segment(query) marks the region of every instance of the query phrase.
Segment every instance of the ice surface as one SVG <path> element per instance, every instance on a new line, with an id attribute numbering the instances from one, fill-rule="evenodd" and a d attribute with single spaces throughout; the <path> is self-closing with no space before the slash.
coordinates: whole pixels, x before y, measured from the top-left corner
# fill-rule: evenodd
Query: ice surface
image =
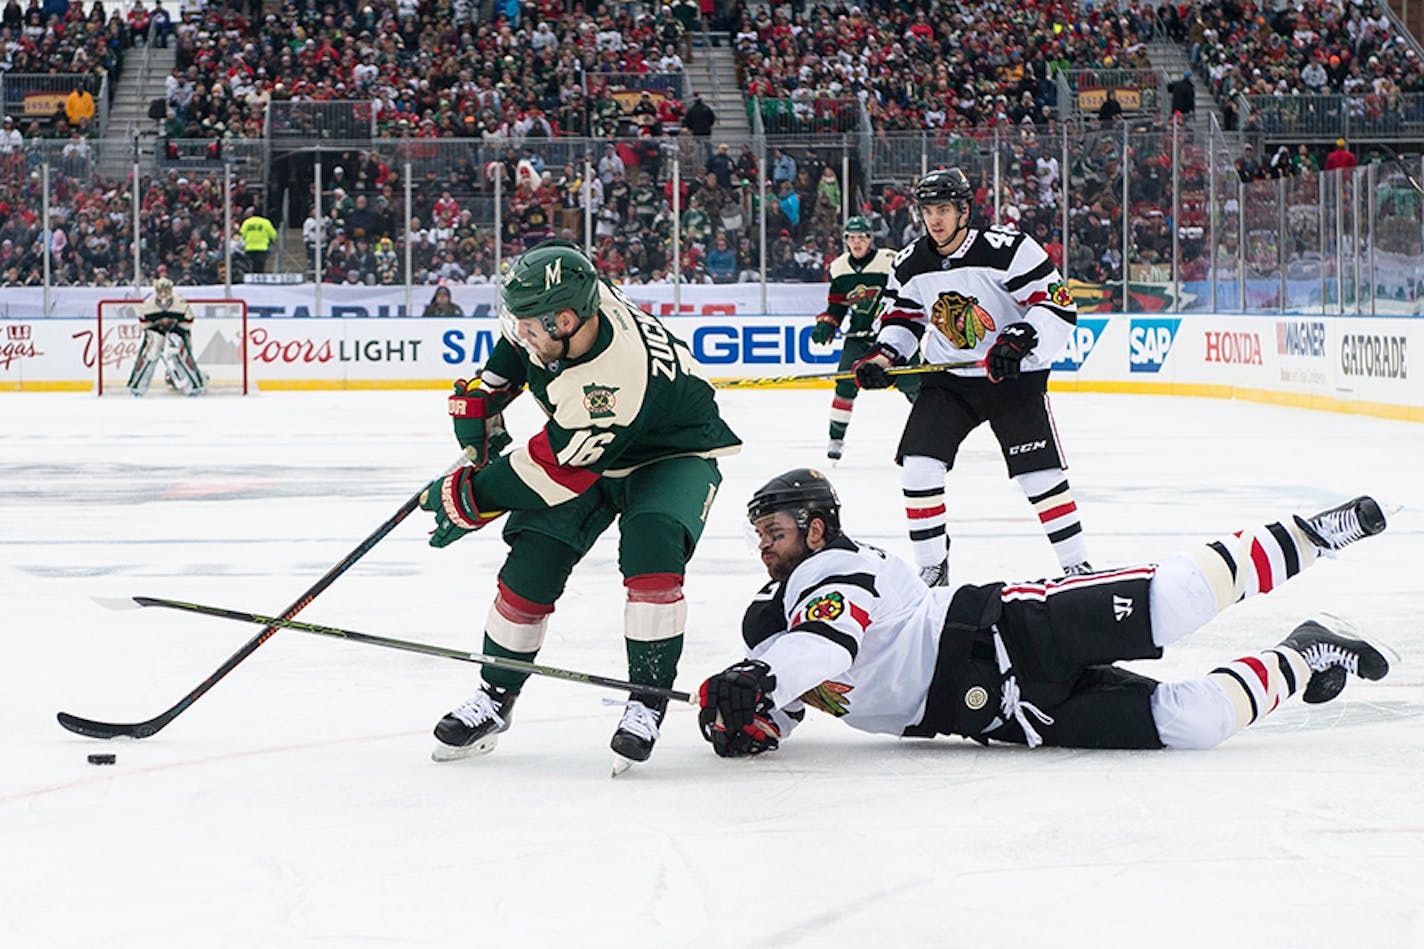
<path id="1" fill-rule="evenodd" d="M 255 633 L 257 628 L 162 611 L 106 612 L 91 596 L 163 595 L 266 613 L 279 612 L 448 463 L 456 451 L 438 392 L 352 392 L 139 400 L 54 394 L 6 397 L 0 426 L 0 854 L 0 944 L 7 946 L 719 946 L 1424 946 L 1424 638 L 1419 631 L 1424 427 L 1232 401 L 1056 394 L 1054 408 L 1096 565 L 1136 562 L 1294 511 L 1310 513 L 1362 492 L 1405 505 L 1388 530 L 1271 594 L 1236 607 L 1147 669 L 1160 677 L 1190 676 L 1276 642 L 1314 609 L 1332 609 L 1393 643 L 1404 662 L 1384 684 L 1352 683 L 1338 702 L 1309 708 L 1296 702 L 1211 753 L 1114 753 L 981 747 L 962 740 L 907 741 L 858 734 L 817 713 L 780 751 L 757 760 L 719 761 L 697 734 L 691 708 L 673 707 L 653 760 L 612 781 L 607 743 L 620 714 L 599 688 L 533 679 L 511 730 L 491 757 L 443 765 L 429 761 L 430 727 L 475 686 L 475 666 L 281 632 L 155 738 L 104 745 L 61 730 L 55 712 L 134 722 L 164 711 Z M 691 624 L 678 687 L 687 690 L 737 657 L 740 612 L 762 579 L 740 521 L 755 486 L 788 467 L 822 464 L 829 392 L 745 390 L 720 396 L 747 449 L 724 463 L 725 482 L 687 581 Z M 504 546 L 493 530 L 441 551 L 425 546 L 430 517 L 419 511 L 304 611 L 301 618 L 477 651 Z M 986 431 L 967 442 L 948 491 L 956 581 L 1053 574 L 1056 561 Z M 850 533 L 907 554 L 892 449 L 907 407 L 896 394 L 869 393 L 859 402 L 836 482 Z M 622 599 L 611 531 L 572 578 L 539 661 L 623 678 Z M 525 435 L 539 422 L 524 399 L 511 424 Z M 96 749 L 118 753 L 112 768 L 85 763 Z"/>

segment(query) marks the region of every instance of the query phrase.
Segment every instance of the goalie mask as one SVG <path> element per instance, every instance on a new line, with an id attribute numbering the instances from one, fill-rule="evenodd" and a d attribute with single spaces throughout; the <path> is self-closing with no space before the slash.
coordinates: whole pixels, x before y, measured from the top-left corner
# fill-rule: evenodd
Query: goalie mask
<path id="1" fill-rule="evenodd" d="M 153 285 L 155 301 L 159 307 L 166 308 L 172 305 L 174 294 L 174 286 L 171 280 L 167 278 L 158 278 Z"/>
<path id="2" fill-rule="evenodd" d="M 592 261 L 571 241 L 553 240 L 540 243 L 517 259 L 503 280 L 500 291 L 500 322 L 503 336 L 527 350 L 536 363 L 542 361 L 517 331 L 517 321 L 534 318 L 551 339 L 562 340 L 567 356 L 569 334 L 560 334 L 556 318 L 558 313 L 566 309 L 574 311 L 580 327 L 597 313 L 600 300 L 600 281 Z"/>
<path id="3" fill-rule="evenodd" d="M 805 533 L 813 519 L 820 518 L 825 526 L 825 535 L 828 540 L 840 534 L 840 503 L 834 488 L 824 474 L 812 469 L 801 468 L 789 471 L 770 480 L 753 495 L 747 506 L 748 521 L 752 524 L 771 514 L 786 512 L 792 516 L 801 532 Z"/>

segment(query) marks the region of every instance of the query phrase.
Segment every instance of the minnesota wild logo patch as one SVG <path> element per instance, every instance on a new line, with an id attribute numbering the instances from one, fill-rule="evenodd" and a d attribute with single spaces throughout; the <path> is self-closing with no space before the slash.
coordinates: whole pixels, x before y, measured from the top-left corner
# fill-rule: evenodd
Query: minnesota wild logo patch
<path id="1" fill-rule="evenodd" d="M 957 292 L 951 291 L 941 294 L 931 307 L 931 323 L 944 334 L 955 347 L 962 349 L 974 349 L 988 334 L 997 328 L 991 315 L 979 305 L 976 298 L 965 296 Z"/>
<path id="2" fill-rule="evenodd" d="M 591 419 L 611 418 L 615 413 L 617 387 L 597 385 L 587 385 L 583 387 L 584 393 L 584 405 Z"/>

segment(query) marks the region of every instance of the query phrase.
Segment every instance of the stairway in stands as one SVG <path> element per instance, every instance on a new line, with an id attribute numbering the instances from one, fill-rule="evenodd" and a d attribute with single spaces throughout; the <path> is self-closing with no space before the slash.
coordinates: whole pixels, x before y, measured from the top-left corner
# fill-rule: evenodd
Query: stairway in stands
<path id="1" fill-rule="evenodd" d="M 135 47 L 129 52 L 110 107 L 107 127 L 103 131 L 103 141 L 99 156 L 99 173 L 110 180 L 126 181 L 131 172 L 134 159 L 134 136 L 139 135 L 140 158 L 146 165 L 153 154 L 159 123 L 148 117 L 149 104 L 153 99 L 165 97 L 164 81 L 175 65 L 176 43 L 170 41 L 168 48 Z"/>

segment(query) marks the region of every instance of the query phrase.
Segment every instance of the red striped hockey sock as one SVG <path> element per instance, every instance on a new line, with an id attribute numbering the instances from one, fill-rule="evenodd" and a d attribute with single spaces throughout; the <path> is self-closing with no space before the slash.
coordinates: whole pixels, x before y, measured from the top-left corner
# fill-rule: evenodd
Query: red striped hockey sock
<path id="1" fill-rule="evenodd" d="M 1318 556 L 1318 550 L 1294 521 L 1270 523 L 1252 530 L 1239 532 L 1188 553 L 1205 575 L 1215 596 L 1219 610 L 1250 596 L 1266 593 L 1312 564 Z"/>
<path id="2" fill-rule="evenodd" d="M 1304 688 L 1309 681 L 1311 673 L 1303 657 L 1292 648 L 1277 647 L 1256 655 L 1240 658 L 1212 671 L 1207 678 L 1221 687 L 1234 708 L 1237 732 L 1275 709 L 1283 702 Z"/>

